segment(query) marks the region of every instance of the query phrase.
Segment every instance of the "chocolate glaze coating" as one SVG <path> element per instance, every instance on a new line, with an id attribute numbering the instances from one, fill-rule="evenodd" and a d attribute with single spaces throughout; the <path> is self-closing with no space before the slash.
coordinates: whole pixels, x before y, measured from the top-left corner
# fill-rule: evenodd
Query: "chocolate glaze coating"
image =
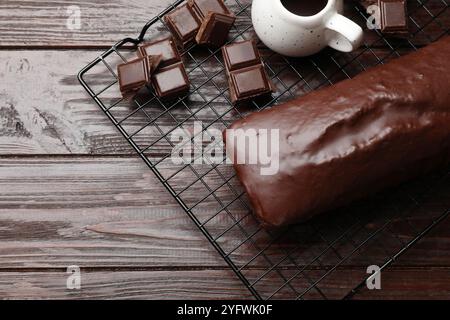
<path id="1" fill-rule="evenodd" d="M 315 215 L 346 204 L 352 201 L 426 173 L 439 167 L 446 167 L 450 161 L 450 38 L 447 36 L 437 42 L 412 54 L 397 59 L 385 65 L 373 68 L 352 79 L 341 82 L 335 86 L 319 90 L 269 110 L 253 114 L 232 124 L 231 129 L 280 129 L 279 171 L 276 175 L 264 176 L 260 174 L 260 165 L 235 165 L 238 177 L 244 186 L 251 202 L 255 213 L 265 225 L 281 226 L 303 221 Z"/>

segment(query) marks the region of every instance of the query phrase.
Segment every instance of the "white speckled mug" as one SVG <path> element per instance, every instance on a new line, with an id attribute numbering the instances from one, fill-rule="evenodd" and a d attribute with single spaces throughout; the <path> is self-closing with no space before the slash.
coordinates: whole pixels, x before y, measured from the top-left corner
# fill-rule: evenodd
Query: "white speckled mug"
<path id="1" fill-rule="evenodd" d="M 283 0 L 253 0 L 252 9 L 252 19 L 255 30 L 258 36 L 264 43 L 268 47 L 274 51 L 286 56 L 297 57 L 308 56 L 316 53 L 328 46 L 343 52 L 349 52 L 358 48 L 361 44 L 363 37 L 363 29 L 354 22 L 340 14 L 343 10 L 343 0 L 329 0 L 320 12 L 316 14 L 308 16 L 303 16 L 295 14 L 287 9 L 283 4 Z M 314 1 L 312 0 L 296 0 L 299 1 Z"/>

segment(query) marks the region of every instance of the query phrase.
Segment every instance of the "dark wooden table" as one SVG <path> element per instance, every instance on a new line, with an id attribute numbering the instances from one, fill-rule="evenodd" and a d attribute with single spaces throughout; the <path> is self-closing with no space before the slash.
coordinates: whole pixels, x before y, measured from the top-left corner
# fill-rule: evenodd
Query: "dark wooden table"
<path id="1" fill-rule="evenodd" d="M 251 298 L 250 294 L 149 170 L 137 157 L 105 116 L 89 98 L 76 79 L 77 71 L 118 40 L 138 33 L 145 22 L 168 5 L 171 0 L 52 1 L 35 1 L 8 0 L 0 2 L 0 298 L 104 298 L 193 299 L 197 298 L 218 299 Z M 383 273 L 383 291 L 362 291 L 354 298 L 450 298 L 450 220 L 449 218 Z M 66 289 L 67 267 L 75 264 L 82 268 L 82 290 Z M 70 31 L 66 26 L 70 4 L 81 7 L 82 29 Z M 353 265 L 343 266 L 343 273 L 351 277 Z M 344 277 L 334 286 L 344 285 L 348 279 Z"/>

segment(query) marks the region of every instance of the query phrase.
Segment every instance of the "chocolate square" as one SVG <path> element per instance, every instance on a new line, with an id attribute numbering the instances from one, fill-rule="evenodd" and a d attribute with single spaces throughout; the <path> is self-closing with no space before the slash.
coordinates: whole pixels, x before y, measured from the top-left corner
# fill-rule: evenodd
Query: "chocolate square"
<path id="1" fill-rule="evenodd" d="M 381 16 L 381 31 L 384 33 L 404 33 L 408 32 L 407 9 L 407 5 L 406 0 L 379 0 L 379 4 Z"/>
<path id="2" fill-rule="evenodd" d="M 155 55 L 161 55 L 160 67 L 165 67 L 181 61 L 180 55 L 174 41 L 172 37 L 171 37 L 160 40 L 154 41 L 155 42 L 146 43 L 139 47 L 139 55 L 142 57 Z"/>
<path id="3" fill-rule="evenodd" d="M 226 5 L 224 4 L 223 0 L 188 0 L 188 4 L 193 10 L 201 20 L 205 19 L 208 13 L 210 12 L 214 12 L 224 14 L 230 14 L 230 12 Z"/>
<path id="4" fill-rule="evenodd" d="M 225 63 L 225 68 L 230 88 L 231 103 L 236 104 L 268 94 L 274 91 L 273 85 L 266 72 L 258 50 L 256 46 L 256 42 L 251 40 L 231 44 L 223 47 L 222 51 Z"/>
<path id="5" fill-rule="evenodd" d="M 230 85 L 232 89 L 231 94 L 232 102 L 235 103 L 243 101 L 263 95 L 268 94 L 272 92 L 272 88 L 269 80 L 263 65 L 259 64 L 257 65 L 245 68 L 230 72 Z"/>
<path id="6" fill-rule="evenodd" d="M 168 27 L 171 31 L 177 41 L 181 46 L 186 47 L 193 43 L 196 35 L 200 27 L 200 20 L 194 12 L 191 7 L 185 4 L 172 12 L 165 17 L 165 21 Z"/>
<path id="7" fill-rule="evenodd" d="M 252 40 L 246 40 L 248 41 L 239 42 L 223 47 L 222 51 L 227 69 L 230 71 L 250 66 L 257 64 L 261 62 L 261 58 L 259 53 L 256 47 L 256 42 Z"/>
<path id="8" fill-rule="evenodd" d="M 146 85 L 151 82 L 151 70 L 155 68 L 154 65 L 155 61 L 155 57 L 144 57 L 128 62 L 124 64 L 118 65 L 118 77 L 120 90 L 124 96 L 129 93 L 132 93 L 137 91 Z"/>
<path id="9" fill-rule="evenodd" d="M 220 47 L 227 41 L 229 32 L 235 21 L 235 16 L 230 14 L 224 14 L 213 12 L 209 12 L 205 18 L 201 26 L 197 35 L 196 40 L 198 44 L 204 44 L 209 45 L 213 47 Z"/>
<path id="10" fill-rule="evenodd" d="M 153 74 L 152 80 L 153 86 L 158 97 L 164 100 L 171 100 L 188 93 L 189 92 L 190 84 L 184 65 L 181 62 L 165 68 L 160 68 L 157 72 Z"/>

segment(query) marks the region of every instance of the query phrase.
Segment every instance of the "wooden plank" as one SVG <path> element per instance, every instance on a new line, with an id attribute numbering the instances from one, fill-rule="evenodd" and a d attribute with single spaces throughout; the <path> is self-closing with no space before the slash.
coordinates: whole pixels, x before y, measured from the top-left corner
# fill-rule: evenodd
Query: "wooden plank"
<path id="1" fill-rule="evenodd" d="M 136 0 L 131 2 L 123 0 L 83 2 L 69 0 L 57 1 L 52 0 L 38 3 L 20 0 L 13 0 L 0 3 L 0 47 L 7 48 L 32 47 L 57 47 L 62 48 L 87 47 L 106 48 L 126 37 L 137 37 L 145 23 L 173 2 L 169 0 Z M 430 0 L 425 4 L 425 8 L 420 6 L 417 0 L 409 0 L 409 8 L 412 16 L 411 21 L 411 32 L 418 33 L 410 40 L 417 45 L 422 45 L 430 41 L 426 34 L 418 31 L 420 26 L 426 26 L 427 33 L 432 39 L 443 32 L 442 26 L 450 27 L 450 15 L 445 14 L 445 4 L 439 0 Z M 66 26 L 71 13 L 66 10 L 73 5 L 78 6 L 81 11 L 81 30 L 71 30 Z M 347 9 L 347 14 L 357 19 L 361 25 L 365 25 L 361 17 L 353 8 L 356 2 L 346 1 Z M 236 24 L 242 29 L 251 24 L 249 9 L 246 14 L 244 13 L 238 17 Z M 233 0 L 227 2 L 234 12 L 238 12 L 243 9 Z M 366 38 L 370 44 L 377 38 L 373 32 L 367 31 Z M 149 30 L 149 34 L 160 32 L 162 28 L 160 24 Z M 432 15 L 440 14 L 439 23 L 430 22 Z M 238 2 L 244 6 L 251 0 L 242 0 Z M 381 43 L 377 45 L 385 45 Z"/>
<path id="2" fill-rule="evenodd" d="M 85 271 L 81 269 L 81 290 L 70 290 L 66 288 L 67 275 L 65 270 L 42 272 L 33 271 L 29 272 L 0 272 L 0 297 L 7 299 L 177 299 L 181 300 L 212 299 L 220 300 L 229 299 L 253 299 L 248 291 L 236 277 L 229 270 L 165 271 Z M 392 268 L 382 273 L 381 284 L 382 290 L 370 290 L 364 289 L 354 297 L 358 299 L 392 299 L 396 300 L 409 299 L 448 299 L 450 292 L 449 270 L 445 268 L 418 269 Z M 355 278 L 355 271 L 351 270 L 340 270 L 341 276 L 325 282 L 320 286 L 321 292 L 330 299 L 337 299 L 342 297 L 348 288 L 350 280 Z M 258 289 L 262 297 L 269 297 L 277 287 L 278 283 L 274 281 L 266 281 Z M 294 293 L 286 290 L 275 297 L 279 299 L 293 298 Z M 314 288 L 304 298 L 319 299 L 320 295 Z M 305 282 L 303 287 L 297 287 L 300 292 L 309 287 Z"/>
<path id="3" fill-rule="evenodd" d="M 82 269 L 81 290 L 67 290 L 66 285 L 67 277 L 66 270 L 49 272 L 0 272 L 0 297 L 8 299 L 133 299 L 180 299 L 184 300 L 207 299 L 251 299 L 250 293 L 236 277 L 229 270 L 169 271 L 128 271 L 84 272 Z"/>
<path id="4" fill-rule="evenodd" d="M 353 298 L 358 299 L 374 299 L 383 300 L 387 299 L 398 300 L 448 300 L 450 296 L 450 270 L 446 268 L 407 269 L 397 268 L 394 267 L 382 273 L 382 290 L 369 290 L 365 287 Z"/>
<path id="5" fill-rule="evenodd" d="M 0 3 L 0 32 L 1 36 L 0 45 L 4 47 L 57 46 L 55 47 L 80 46 L 87 47 L 110 46 L 114 43 L 126 37 L 137 37 L 145 23 L 158 13 L 167 7 L 173 1 L 169 0 L 146 0 L 126 1 L 120 0 L 104 1 L 71 1 L 71 0 L 36 2 L 14 0 Z M 81 11 L 81 29 L 70 30 L 67 26 L 71 13 L 67 11 L 70 6 L 77 6 Z"/>
<path id="6" fill-rule="evenodd" d="M 186 215 L 157 180 L 152 173 L 148 171 L 140 160 L 132 158 L 86 158 L 32 159 L 18 160 L 0 159 L 0 211 L 1 245 L 0 268 L 33 267 L 59 267 L 76 263 L 89 266 L 123 267 L 209 265 L 224 265 L 223 260 L 216 254 Z"/>
<path id="7" fill-rule="evenodd" d="M 167 191 L 139 159 L 124 157 L 38 157 L 0 158 L 0 269 L 21 268 L 63 268 L 72 264 L 98 268 L 116 268 L 195 267 L 199 266 L 226 267 L 225 263 Z M 412 210 L 408 200 L 380 196 L 385 204 L 378 206 L 371 201 L 365 206 L 356 205 L 318 220 L 311 225 L 300 226 L 295 232 L 267 246 L 271 238 L 263 229 L 253 235 L 254 243 L 246 241 L 230 256 L 237 265 L 243 265 L 263 249 L 270 262 L 261 257 L 253 260 L 245 269 L 259 268 L 263 270 L 280 261 L 290 252 L 297 265 L 325 268 L 338 263 L 358 245 L 385 222 L 384 215 L 391 215 L 390 210 L 405 210 L 413 227 L 399 220 L 391 224 L 389 229 L 364 246 L 349 259 L 342 262 L 346 266 L 366 266 L 385 262 L 387 255 L 396 253 L 402 246 L 394 234 L 402 241 L 408 241 L 448 207 L 450 200 L 448 192 L 450 186 L 446 183 L 434 189 L 431 196 L 423 201 L 424 205 Z M 417 266 L 435 265 L 444 266 L 449 264 L 450 242 L 447 235 L 450 219 L 446 219 L 438 233 L 425 239 L 402 264 Z M 225 250 L 230 250 L 246 239 L 240 229 L 232 228 L 217 240 Z M 226 230 L 233 222 L 224 211 L 205 226 L 215 236 Z M 201 206 L 193 211 L 200 220 L 204 221 L 217 212 L 217 202 L 208 197 Z M 183 195 L 184 199 L 198 201 L 204 191 L 198 183 Z M 239 224 L 250 234 L 260 226 L 249 216 Z M 372 223 L 350 228 L 358 214 L 358 219 L 368 219 Z M 230 206 L 229 211 L 236 215 L 247 213 L 242 208 Z M 293 260 L 284 259 L 279 267 L 293 267 Z M 173 180 L 173 185 L 182 184 L 186 175 L 181 175 Z M 217 197 L 226 198 L 228 193 L 217 192 Z M 371 210 L 366 211 L 366 206 L 372 206 Z M 320 255 L 319 262 L 313 259 Z"/>
<path id="8" fill-rule="evenodd" d="M 1 62 L 0 81 L 2 85 L 0 92 L 0 117 L 1 121 L 0 132 L 0 153 L 7 154 L 66 154 L 73 153 L 77 154 L 108 153 L 130 153 L 131 149 L 106 117 L 89 97 L 77 80 L 76 75 L 78 69 L 87 64 L 101 52 L 93 51 L 0 51 L 0 56 L 6 60 Z M 58 68 L 49 65 L 50 60 Z M 104 67 L 103 74 L 109 71 Z"/>

